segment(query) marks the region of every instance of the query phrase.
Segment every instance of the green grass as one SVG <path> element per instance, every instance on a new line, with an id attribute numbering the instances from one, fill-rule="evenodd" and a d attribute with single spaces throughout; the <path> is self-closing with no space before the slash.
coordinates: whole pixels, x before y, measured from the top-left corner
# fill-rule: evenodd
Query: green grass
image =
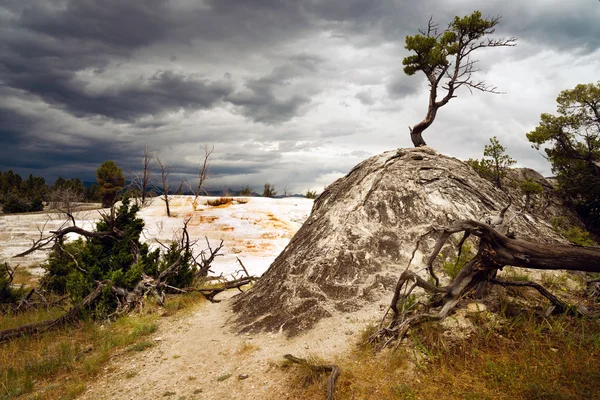
<path id="1" fill-rule="evenodd" d="M 74 326 L 69 326 L 32 337 L 24 337 L 0 344 L 0 400 L 24 397 L 43 400 L 50 399 L 66 399 L 75 398 L 85 390 L 88 382 L 101 372 L 110 358 L 120 352 L 143 351 L 155 344 L 148 337 L 157 331 L 159 314 L 172 314 L 180 310 L 187 310 L 192 305 L 205 301 L 199 294 L 173 296 L 167 302 L 167 310 L 157 308 L 150 303 L 146 309 L 147 315 L 124 316 L 112 321 L 95 322 L 91 321 L 84 321 Z M 60 316 L 65 311 L 58 309 L 37 310 L 15 315 L 7 315 L 0 317 L 0 329 L 5 329 Z"/>
<path id="2" fill-rule="evenodd" d="M 459 273 L 463 268 L 471 259 L 474 255 L 472 251 L 472 246 L 469 242 L 465 242 L 462 246 L 462 248 L 460 256 L 446 259 L 440 254 L 440 258 L 443 260 L 442 269 L 451 280 L 454 280 Z"/>

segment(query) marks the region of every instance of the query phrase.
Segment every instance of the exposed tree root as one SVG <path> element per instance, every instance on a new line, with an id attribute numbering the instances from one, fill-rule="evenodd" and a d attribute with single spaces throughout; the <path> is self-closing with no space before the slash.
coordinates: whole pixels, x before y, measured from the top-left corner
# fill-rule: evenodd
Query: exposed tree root
<path id="1" fill-rule="evenodd" d="M 284 358 L 293 363 L 299 364 L 317 373 L 330 372 L 328 380 L 328 400 L 334 400 L 335 383 L 340 373 L 339 366 L 332 364 L 320 365 L 310 364 L 307 360 L 300 358 L 294 356 L 290 354 L 285 354 Z"/>
<path id="2" fill-rule="evenodd" d="M 504 287 L 508 286 L 521 287 L 530 287 L 535 289 L 543 296 L 549 300 L 552 304 L 551 308 L 549 310 L 548 314 L 553 313 L 566 313 L 574 316 L 583 317 L 581 316 L 592 317 L 596 315 L 581 304 L 576 306 L 568 304 L 553 294 L 541 285 L 535 282 L 527 281 L 507 281 L 494 278 L 495 279 L 490 279 L 490 283 L 503 286 Z"/>
<path id="3" fill-rule="evenodd" d="M 496 271 L 507 265 L 525 268 L 548 270 L 557 270 L 561 269 L 594 272 L 600 272 L 600 249 L 570 245 L 533 243 L 507 236 L 487 224 L 472 220 L 463 220 L 437 230 L 439 233 L 434 249 L 426 260 L 426 268 L 435 285 L 420 277 L 407 269 L 400 276 L 388 311 L 383 318 L 379 329 L 369 340 L 381 347 L 386 347 L 395 341 L 403 338 L 409 328 L 426 321 L 443 319 L 451 312 L 461 299 L 479 285 L 489 283 L 505 286 L 521 286 L 534 288 L 551 302 L 554 312 L 566 312 L 576 315 L 589 316 L 596 315 L 583 307 L 571 306 L 558 298 L 542 286 L 534 282 L 513 282 L 500 280 L 495 277 Z M 459 232 L 463 233 L 458 250 L 470 234 L 479 238 L 479 247 L 476 256 L 463 268 L 450 285 L 441 287 L 433 269 L 433 264 L 443 247 L 452 235 Z M 411 297 L 417 286 L 433 296 L 417 311 L 418 306 Z M 504 209 L 494 226 L 499 226 L 499 230 L 508 232 L 504 223 Z M 416 248 L 423 238 L 436 230 L 431 230 L 418 239 Z M 392 311 L 391 320 L 385 324 L 390 309 Z"/>

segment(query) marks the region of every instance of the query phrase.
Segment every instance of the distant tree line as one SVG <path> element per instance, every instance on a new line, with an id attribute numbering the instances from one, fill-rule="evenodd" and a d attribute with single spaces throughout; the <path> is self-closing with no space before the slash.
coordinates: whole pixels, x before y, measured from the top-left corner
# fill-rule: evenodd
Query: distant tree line
<path id="1" fill-rule="evenodd" d="M 42 211 L 44 207 L 44 203 L 51 203 L 62 193 L 68 191 L 76 195 L 77 201 L 88 202 L 100 201 L 98 185 L 94 184 L 90 187 L 86 187 L 79 178 L 74 178 L 66 179 L 59 176 L 53 185 L 48 185 L 43 177 L 33 176 L 31 173 L 25 180 L 18 174 L 10 170 L 6 172 L 0 171 L 0 204 L 4 213 L 16 213 Z"/>

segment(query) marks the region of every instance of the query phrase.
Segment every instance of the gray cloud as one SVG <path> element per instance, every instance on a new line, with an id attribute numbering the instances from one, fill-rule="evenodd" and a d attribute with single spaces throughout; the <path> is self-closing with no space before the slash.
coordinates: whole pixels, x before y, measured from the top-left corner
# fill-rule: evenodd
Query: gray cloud
<path id="1" fill-rule="evenodd" d="M 370 91 L 366 90 L 365 90 L 358 92 L 355 96 L 363 105 L 370 106 L 374 104 L 375 104 L 375 100 L 372 95 Z"/>
<path id="2" fill-rule="evenodd" d="M 318 65 L 321 61 L 317 58 L 304 55 L 293 56 L 290 62 L 277 67 L 269 74 L 257 79 L 249 79 L 245 85 L 247 89 L 232 94 L 226 97 L 226 101 L 240 107 L 241 113 L 255 122 L 260 122 L 268 124 L 276 124 L 284 122 L 302 113 L 303 107 L 310 103 L 311 99 L 299 89 L 300 94 L 282 95 L 276 96 L 276 90 L 292 85 L 293 81 L 300 79 L 308 73 L 316 71 Z"/>
<path id="3" fill-rule="evenodd" d="M 407 55 L 403 38 L 425 24 L 432 13 L 442 27 L 456 14 L 465 15 L 478 8 L 486 15 L 504 15 L 497 30 L 499 36 L 520 36 L 520 46 L 504 51 L 493 49 L 481 52 L 481 77 L 508 93 L 502 97 L 462 92 L 442 110 L 424 138 L 434 147 L 461 158 L 478 157 L 490 136 L 497 135 L 519 161 L 539 169 L 548 168 L 544 160 L 530 148 L 523 135 L 538 123 L 540 113 L 554 111 L 557 92 L 597 78 L 600 41 L 600 4 L 586 0 L 508 3 L 495 0 L 483 4 L 477 2 L 370 0 L 209 0 L 202 2 L 186 0 L 4 0 L 0 6 L 0 170 L 13 168 L 27 173 L 72 176 L 93 181 L 93 172 L 104 159 L 115 159 L 124 169 L 137 167 L 144 143 L 175 163 L 178 176 L 194 178 L 204 143 L 215 145 L 213 184 L 260 186 L 266 181 L 303 190 L 320 187 L 351 168 L 360 158 L 392 148 L 410 145 L 406 127 L 421 120 L 427 103 L 427 83 L 422 75 L 407 77 L 402 73 L 401 59 Z"/>
<path id="4" fill-rule="evenodd" d="M 397 75 L 392 78 L 386 85 L 386 89 L 389 96 L 395 99 L 402 98 L 413 95 L 417 94 L 421 90 L 423 86 L 423 80 L 421 76 L 406 76 L 401 70 Z"/>

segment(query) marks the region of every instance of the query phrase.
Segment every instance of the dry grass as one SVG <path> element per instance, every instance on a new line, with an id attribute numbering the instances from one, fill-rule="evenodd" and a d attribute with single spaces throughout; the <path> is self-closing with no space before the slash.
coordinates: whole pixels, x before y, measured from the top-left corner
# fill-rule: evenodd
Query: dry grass
<path id="1" fill-rule="evenodd" d="M 260 347 L 252 343 L 246 341 L 240 346 L 236 352 L 237 355 L 247 355 L 252 353 L 260 349 Z"/>
<path id="2" fill-rule="evenodd" d="M 75 326 L 67 327 L 34 337 L 27 337 L 0 344 L 0 399 L 24 398 L 41 399 L 74 399 L 85 390 L 88 381 L 92 380 L 103 368 L 108 360 L 116 354 L 134 351 L 143 351 L 155 344 L 147 338 L 157 330 L 159 315 L 172 314 L 180 310 L 189 310 L 191 305 L 206 301 L 198 294 L 172 296 L 163 310 L 151 304 L 145 309 L 146 315 L 122 317 L 114 321 L 95 322 L 91 321 L 84 321 Z M 32 322 L 55 318 L 65 312 L 59 309 L 51 309 L 50 311 L 40 310 L 12 316 L 8 315 L 0 318 L 0 330 Z"/>
<path id="3" fill-rule="evenodd" d="M 339 364 L 341 373 L 336 386 L 336 399 L 436 399 L 591 399 L 600 397 L 600 321 L 573 318 L 564 316 L 546 318 L 534 311 L 524 311 L 519 307 L 506 305 L 503 318 L 487 318 L 484 312 L 473 319 L 477 331 L 465 339 L 449 338 L 442 334 L 442 327 L 437 323 L 425 324 L 411 332 L 410 345 L 403 346 L 395 352 L 386 351 L 375 354 L 369 347 L 358 350 L 343 358 L 326 362 Z M 321 399 L 326 391 L 326 375 L 319 376 L 314 382 L 307 381 L 305 372 L 290 368 L 289 382 L 292 398 Z"/>
<path id="4" fill-rule="evenodd" d="M 20 267 L 15 270 L 13 281 L 12 283 L 15 285 L 23 285 L 26 287 L 35 287 L 38 285 L 40 277 L 31 273 L 30 271 L 25 268 Z"/>

